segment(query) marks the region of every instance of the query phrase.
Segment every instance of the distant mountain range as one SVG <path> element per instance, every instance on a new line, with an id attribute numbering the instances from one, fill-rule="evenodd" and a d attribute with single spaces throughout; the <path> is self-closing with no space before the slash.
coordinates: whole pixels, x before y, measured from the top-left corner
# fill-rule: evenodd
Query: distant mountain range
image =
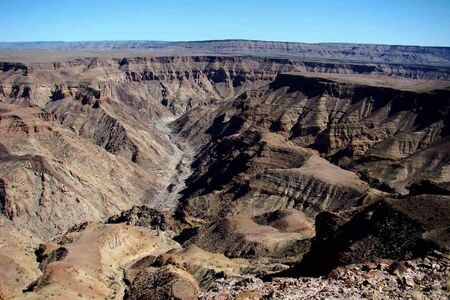
<path id="1" fill-rule="evenodd" d="M 213 40 L 207 41 L 170 42 L 162 41 L 94 41 L 64 42 L 60 41 L 50 42 L 6 42 L 0 43 L 0 51 L 35 50 L 140 50 L 158 51 L 167 54 L 176 54 L 180 53 L 199 54 L 243 55 L 284 58 L 303 60 L 317 61 L 368 63 L 427 65 L 431 66 L 450 67 L 450 47 L 435 47 L 388 45 L 362 44 L 330 43 L 309 44 L 305 43 L 260 41 L 250 40 Z"/>

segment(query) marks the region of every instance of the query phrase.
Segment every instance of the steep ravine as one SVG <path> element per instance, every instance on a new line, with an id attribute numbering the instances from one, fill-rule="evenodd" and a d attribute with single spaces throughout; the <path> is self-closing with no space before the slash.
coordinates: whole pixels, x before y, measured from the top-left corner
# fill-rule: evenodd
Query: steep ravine
<path id="1" fill-rule="evenodd" d="M 177 116 L 162 118 L 159 121 L 155 122 L 151 125 L 152 130 L 158 133 L 165 138 L 171 144 L 174 154 L 170 160 L 164 163 L 169 166 L 169 170 L 168 175 L 169 178 L 167 186 L 145 204 L 161 211 L 174 211 L 178 204 L 180 193 L 186 186 L 185 181 L 193 172 L 191 168 L 194 152 L 193 148 L 186 139 L 174 132 L 169 126 L 169 124 L 177 119 Z"/>

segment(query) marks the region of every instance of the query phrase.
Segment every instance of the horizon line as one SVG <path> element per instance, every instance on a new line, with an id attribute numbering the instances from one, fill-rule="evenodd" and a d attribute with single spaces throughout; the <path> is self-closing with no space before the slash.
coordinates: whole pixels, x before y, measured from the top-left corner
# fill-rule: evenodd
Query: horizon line
<path id="1" fill-rule="evenodd" d="M 441 46 L 431 45 L 407 44 L 398 44 L 376 43 L 354 42 L 310 42 L 294 41 L 272 40 L 245 39 L 233 38 L 227 38 L 225 39 L 216 39 L 194 40 L 162 40 L 140 39 L 132 39 L 128 40 L 124 39 L 87 40 L 54 40 L 16 41 L 0 41 L 0 44 L 16 44 L 49 43 L 85 43 L 118 42 L 142 42 L 165 43 L 196 43 L 219 42 L 244 41 L 251 42 L 281 43 L 291 44 L 322 45 L 362 45 L 387 46 L 391 46 L 396 47 L 400 46 L 409 47 L 418 47 L 441 48 L 450 48 L 450 45 Z"/>

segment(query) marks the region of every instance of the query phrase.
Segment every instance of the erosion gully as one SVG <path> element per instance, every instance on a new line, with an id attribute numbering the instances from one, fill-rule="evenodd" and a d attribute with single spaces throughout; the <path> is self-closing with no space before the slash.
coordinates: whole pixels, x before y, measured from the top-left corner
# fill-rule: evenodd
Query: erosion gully
<path id="1" fill-rule="evenodd" d="M 167 162 L 169 166 L 169 178 L 167 186 L 149 201 L 148 205 L 153 208 L 163 211 L 171 211 L 175 210 L 179 199 L 181 196 L 180 192 L 186 187 L 185 181 L 192 173 L 191 164 L 193 159 L 194 153 L 193 147 L 183 138 L 174 132 L 169 126 L 169 124 L 176 120 L 178 116 L 175 116 L 162 118 L 151 125 L 154 130 L 163 137 L 171 144 L 173 152 L 173 157 L 171 161 Z"/>

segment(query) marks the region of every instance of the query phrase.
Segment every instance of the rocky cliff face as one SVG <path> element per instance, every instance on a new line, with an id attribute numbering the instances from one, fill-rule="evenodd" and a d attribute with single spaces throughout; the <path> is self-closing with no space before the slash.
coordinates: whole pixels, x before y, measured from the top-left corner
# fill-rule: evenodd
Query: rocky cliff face
<path id="1" fill-rule="evenodd" d="M 296 146 L 313 150 L 329 161 L 346 169 L 354 170 L 373 186 L 384 191 L 408 194 L 411 188 L 417 190 L 421 184 L 435 185 L 435 190 L 441 189 L 441 193 L 448 193 L 444 189 L 447 176 L 446 170 L 448 151 L 443 150 L 448 146 L 449 125 L 448 120 L 450 94 L 446 91 L 420 93 L 377 87 L 341 83 L 324 79 L 306 77 L 293 74 L 284 74 L 278 76 L 272 83 L 262 88 L 244 93 L 234 101 L 225 103 L 208 117 L 202 116 L 202 120 L 194 121 L 195 111 L 179 119 L 176 124 L 183 134 L 194 139 L 212 141 L 207 154 L 199 159 L 199 163 L 208 164 L 207 159 L 214 157 L 210 152 L 221 158 L 220 172 L 223 172 L 226 155 L 238 154 L 235 159 L 241 159 L 235 164 L 243 168 L 250 168 L 244 163 L 254 156 L 265 157 L 264 152 L 277 139 L 278 147 L 283 149 L 283 163 L 291 162 L 286 149 L 291 149 Z M 299 162 L 288 167 L 299 168 L 306 161 L 298 154 L 294 155 Z M 277 158 L 276 152 L 272 150 L 270 154 L 270 161 L 275 162 Z M 421 174 L 416 173 L 413 166 L 420 166 Z M 272 132 L 264 138 L 258 132 Z M 203 132 L 196 127 L 208 128 Z M 206 119 L 211 120 L 207 125 L 203 124 Z M 221 181 L 226 180 L 226 176 L 221 176 Z"/>
<path id="2" fill-rule="evenodd" d="M 262 70 L 244 72 L 240 60 L 224 59 L 167 58 L 163 59 L 84 60 L 50 64 L 37 64 L 25 67 L 29 70 L 25 74 L 20 67 L 5 67 L 2 76 L 3 101 L 2 106 L 3 139 L 2 210 L 8 219 L 25 228 L 39 228 L 39 233 L 46 237 L 61 233 L 77 222 L 102 219 L 137 204 L 150 203 L 154 197 L 169 184 L 171 173 L 178 161 L 179 150 L 166 133 L 158 131 L 159 119 L 169 118 L 196 106 L 213 105 L 247 89 L 257 87 L 270 81 L 276 74 L 271 65 Z M 27 195 L 27 201 L 21 201 L 23 195 Z"/>
<path id="3" fill-rule="evenodd" d="M 204 145 L 193 164 L 194 172 L 189 180 L 180 209 L 189 218 L 212 221 L 225 216 L 239 215 L 257 219 L 273 210 L 291 208 L 303 211 L 311 218 L 316 217 L 317 236 L 299 266 L 281 275 L 325 275 L 337 266 L 370 261 L 377 258 L 408 259 L 425 255 L 433 249 L 443 247 L 448 249 L 448 219 L 442 218 L 432 224 L 405 207 L 415 207 L 430 218 L 432 210 L 445 212 L 449 205 L 448 196 L 448 131 L 449 95 L 446 90 L 421 93 L 306 77 L 293 74 L 281 74 L 269 85 L 242 94 L 234 100 L 222 104 L 216 109 L 198 119 L 198 111 L 192 110 L 173 124 L 185 136 Z M 267 236 L 266 229 L 256 229 L 255 225 L 242 221 L 236 226 L 236 219 L 228 217 L 203 230 L 193 241 L 231 256 L 250 257 L 262 247 L 245 241 L 247 233 L 234 228 L 252 228 L 253 236 Z M 339 212 L 337 217 L 324 221 L 324 213 Z M 386 197 L 401 197 L 411 194 L 410 198 L 386 201 Z M 289 254 L 299 255 L 301 247 Z"/>
<path id="4" fill-rule="evenodd" d="M 10 247 L 0 247 L 0 268 L 12 271 L 17 280 L 4 275 L 0 284 L 0 298 L 18 296 L 35 299 L 43 297 L 134 299 L 166 297 L 191 298 L 212 287 L 215 281 L 225 277 L 326 275 L 337 267 L 379 259 L 405 260 L 428 255 L 435 250 L 449 251 L 449 123 L 450 95 L 445 81 L 410 79 L 404 77 L 442 78 L 434 70 L 392 65 L 381 67 L 343 63 L 310 63 L 281 59 L 221 56 L 83 58 L 52 63 L 0 63 L 0 229 L 5 231 L 4 242 L 18 249 L 18 259 L 11 258 Z M 391 77 L 379 75 L 391 72 Z"/>

